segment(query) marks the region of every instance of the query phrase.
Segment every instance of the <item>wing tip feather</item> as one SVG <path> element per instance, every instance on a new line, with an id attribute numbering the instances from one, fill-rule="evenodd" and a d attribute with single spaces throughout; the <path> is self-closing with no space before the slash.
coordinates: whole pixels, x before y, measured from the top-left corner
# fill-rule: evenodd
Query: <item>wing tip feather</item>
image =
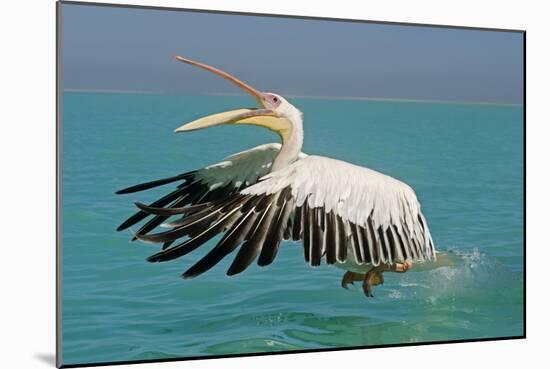
<path id="1" fill-rule="evenodd" d="M 190 275 L 186 272 L 185 272 L 181 274 L 181 278 L 185 280 L 191 279 L 195 277 L 191 275 Z"/>
<path id="2" fill-rule="evenodd" d="M 147 261 L 151 263 L 160 262 L 161 260 L 160 256 L 157 253 L 146 258 L 146 262 Z"/>

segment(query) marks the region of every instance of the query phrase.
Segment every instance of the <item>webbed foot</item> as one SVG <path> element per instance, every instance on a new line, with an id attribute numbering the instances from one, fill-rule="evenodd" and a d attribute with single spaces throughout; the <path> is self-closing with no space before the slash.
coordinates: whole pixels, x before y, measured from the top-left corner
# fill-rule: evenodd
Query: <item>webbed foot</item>
<path id="1" fill-rule="evenodd" d="M 382 273 L 379 269 L 375 268 L 373 268 L 367 273 L 366 274 L 363 283 L 363 290 L 366 296 L 369 297 L 374 297 L 372 290 L 373 287 L 384 283 L 384 279 Z"/>
<path id="2" fill-rule="evenodd" d="M 403 273 L 412 268 L 412 262 L 408 260 L 402 263 L 384 264 L 374 267 L 366 273 L 363 283 L 363 291 L 367 297 L 372 297 L 374 296 L 372 292 L 373 287 L 384 283 L 384 279 L 382 273 L 388 271 L 400 273 Z"/>
<path id="3" fill-rule="evenodd" d="M 366 274 L 362 273 L 357 273 L 349 271 L 347 271 L 343 276 L 341 283 L 341 286 L 346 289 L 348 289 L 348 285 L 353 283 L 355 281 L 360 281 L 364 280 Z"/>

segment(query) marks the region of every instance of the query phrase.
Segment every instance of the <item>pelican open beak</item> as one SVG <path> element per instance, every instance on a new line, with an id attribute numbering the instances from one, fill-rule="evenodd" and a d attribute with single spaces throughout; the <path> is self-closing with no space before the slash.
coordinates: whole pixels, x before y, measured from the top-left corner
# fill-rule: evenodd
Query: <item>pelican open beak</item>
<path id="1" fill-rule="evenodd" d="M 257 109 L 238 109 L 215 114 L 204 117 L 183 125 L 176 129 L 175 132 L 183 132 L 196 130 L 226 124 L 247 124 L 261 126 L 269 129 L 277 133 L 284 139 L 289 134 L 291 127 L 291 122 L 285 118 L 279 117 L 276 111 L 270 108 L 265 98 L 265 94 L 257 90 L 228 73 L 211 66 L 185 58 L 177 55 L 175 59 L 182 62 L 198 67 L 213 73 L 231 82 L 256 99 L 260 107 Z"/>

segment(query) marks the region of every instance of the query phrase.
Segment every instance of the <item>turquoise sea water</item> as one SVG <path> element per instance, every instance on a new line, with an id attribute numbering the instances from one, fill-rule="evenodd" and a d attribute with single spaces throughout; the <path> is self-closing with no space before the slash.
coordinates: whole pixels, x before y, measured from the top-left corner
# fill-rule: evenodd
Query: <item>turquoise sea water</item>
<path id="1" fill-rule="evenodd" d="M 270 132 L 256 127 L 218 127 L 210 130 L 176 135 L 172 129 L 197 117 L 229 109 L 254 105 L 248 97 L 190 96 L 90 93 L 64 93 L 62 116 L 62 352 L 64 364 L 181 357 L 480 338 L 523 335 L 523 107 L 505 106 L 320 99 L 290 99 L 304 113 L 305 135 L 304 152 L 330 156 L 372 168 L 408 182 L 416 191 L 430 226 L 436 248 L 453 253 L 458 261 L 454 266 L 402 274 L 386 274 L 385 284 L 374 289 L 375 298 L 366 299 L 359 286 L 346 291 L 339 286 L 343 271 L 332 267 L 307 268 L 299 244 L 285 243 L 273 265 L 262 269 L 254 265 L 242 274 L 229 278 L 224 275 L 231 257 L 200 278 L 183 281 L 179 275 L 203 254 L 202 250 L 172 262 L 149 264 L 144 259 L 158 249 L 154 245 L 129 241 L 130 232 L 115 233 L 117 225 L 134 211 L 133 201 L 149 202 L 163 195 L 168 188 L 118 197 L 114 191 L 144 181 L 170 176 L 216 162 L 228 155 L 278 138 Z"/>

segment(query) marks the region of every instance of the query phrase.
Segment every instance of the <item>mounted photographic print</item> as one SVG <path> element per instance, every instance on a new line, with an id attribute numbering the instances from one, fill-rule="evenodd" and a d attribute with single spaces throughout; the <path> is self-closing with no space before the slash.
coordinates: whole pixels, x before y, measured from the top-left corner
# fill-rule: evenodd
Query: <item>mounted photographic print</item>
<path id="1" fill-rule="evenodd" d="M 58 15 L 58 366 L 66 367 L 345 349 L 518 338 L 525 338 L 525 208 L 524 31 L 441 26 L 67 2 L 59 2 Z"/>

